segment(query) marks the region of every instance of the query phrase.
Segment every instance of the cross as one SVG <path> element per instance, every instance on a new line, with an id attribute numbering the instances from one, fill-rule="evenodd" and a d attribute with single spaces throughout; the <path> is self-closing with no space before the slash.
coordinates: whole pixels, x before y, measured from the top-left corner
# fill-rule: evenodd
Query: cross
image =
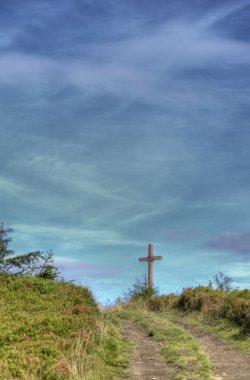
<path id="1" fill-rule="evenodd" d="M 148 256 L 143 258 L 139 258 L 139 261 L 147 261 L 148 263 L 148 287 L 151 288 L 152 288 L 153 284 L 153 261 L 156 260 L 162 260 L 163 258 L 163 256 L 153 256 L 153 244 L 149 244 L 148 247 Z"/>

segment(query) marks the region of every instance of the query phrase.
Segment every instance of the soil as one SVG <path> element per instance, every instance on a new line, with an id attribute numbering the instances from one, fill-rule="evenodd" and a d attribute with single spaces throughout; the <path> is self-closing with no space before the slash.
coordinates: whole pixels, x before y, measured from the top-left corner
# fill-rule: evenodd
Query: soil
<path id="1" fill-rule="evenodd" d="M 153 337 L 149 336 L 142 327 L 136 325 L 132 322 L 128 320 L 122 320 L 122 333 L 133 345 L 133 349 L 131 357 L 131 380 L 174 380 L 176 371 L 171 365 L 168 365 L 160 353 L 161 350 L 165 343 L 160 342 L 156 342 Z"/>
<path id="2" fill-rule="evenodd" d="M 203 350 L 210 360 L 213 365 L 214 380 L 250 380 L 250 358 L 239 350 L 232 348 L 223 342 L 219 337 L 214 334 L 202 331 L 198 326 L 190 325 L 186 323 L 175 323 L 181 327 L 195 337 L 200 344 Z"/>
<path id="3" fill-rule="evenodd" d="M 138 326 L 129 320 L 121 320 L 122 329 L 122 333 L 133 345 L 133 349 L 131 357 L 131 380 L 171 380 L 175 379 L 176 371 L 174 367 L 166 362 L 159 352 L 166 343 L 157 341 L 146 333 L 142 327 Z M 239 350 L 230 347 L 223 343 L 221 339 L 214 334 L 202 331 L 199 327 L 187 324 L 188 323 L 175 323 L 188 332 L 197 339 L 201 346 L 213 365 L 213 380 L 250 380 L 250 358 Z"/>

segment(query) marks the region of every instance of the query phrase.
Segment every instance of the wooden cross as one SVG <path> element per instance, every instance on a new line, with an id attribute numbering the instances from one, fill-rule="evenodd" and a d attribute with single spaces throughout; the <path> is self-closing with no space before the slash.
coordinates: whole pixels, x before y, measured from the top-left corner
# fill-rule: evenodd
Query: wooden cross
<path id="1" fill-rule="evenodd" d="M 139 261 L 147 261 L 148 263 L 148 287 L 151 288 L 152 288 L 153 284 L 153 261 L 156 260 L 162 260 L 163 258 L 163 256 L 153 256 L 153 244 L 149 244 L 148 247 L 148 256 L 143 258 L 139 258 Z"/>

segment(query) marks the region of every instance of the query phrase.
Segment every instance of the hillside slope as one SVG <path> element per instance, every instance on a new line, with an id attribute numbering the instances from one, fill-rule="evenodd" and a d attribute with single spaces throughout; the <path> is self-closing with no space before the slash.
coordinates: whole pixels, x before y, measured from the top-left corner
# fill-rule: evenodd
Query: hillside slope
<path id="1" fill-rule="evenodd" d="M 0 283 L 0 368 L 1 380 L 20 379 L 30 380 L 94 379 L 112 379 L 114 374 L 120 373 L 126 366 L 126 345 L 119 335 L 118 329 L 112 321 L 101 313 L 92 295 L 88 289 L 68 283 L 26 277 L 0 276 Z"/>

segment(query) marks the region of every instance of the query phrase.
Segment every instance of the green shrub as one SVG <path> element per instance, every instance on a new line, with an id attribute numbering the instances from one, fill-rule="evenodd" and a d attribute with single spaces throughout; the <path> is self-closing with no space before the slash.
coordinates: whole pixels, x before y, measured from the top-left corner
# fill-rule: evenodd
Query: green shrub
<path id="1" fill-rule="evenodd" d="M 155 311 L 164 311 L 168 309 L 168 308 L 172 308 L 176 307 L 179 299 L 179 296 L 175 294 L 170 294 L 168 295 L 155 296 L 153 297 L 148 301 L 148 303 L 150 310 Z"/>
<path id="2" fill-rule="evenodd" d="M 210 287 L 199 286 L 194 288 L 185 288 L 180 295 L 171 294 L 152 297 L 148 300 L 148 305 L 151 310 L 156 311 L 163 311 L 169 308 L 176 308 L 183 311 L 188 312 L 196 311 L 201 312 L 204 317 L 211 319 L 218 319 L 223 318 L 235 323 L 241 327 L 243 332 L 246 333 L 250 331 L 250 290 L 241 290 L 225 291 L 217 289 L 213 289 Z"/>
<path id="3" fill-rule="evenodd" d="M 200 311 L 206 316 L 213 318 L 225 318 L 249 330 L 250 318 L 250 290 L 245 290 L 241 291 L 237 290 L 230 292 L 225 292 L 221 290 L 213 290 L 207 287 L 198 287 L 192 288 L 184 289 L 181 295 L 180 295 L 177 307 L 185 311 Z"/>
<path id="4" fill-rule="evenodd" d="M 136 301 L 149 301 L 152 297 L 157 296 L 159 292 L 157 288 L 153 286 L 151 287 L 148 286 L 148 282 L 146 278 L 146 277 L 141 278 L 143 279 L 137 278 L 132 286 L 128 288 L 127 292 L 124 292 L 122 298 L 118 300 L 124 303 L 126 303 Z"/>

